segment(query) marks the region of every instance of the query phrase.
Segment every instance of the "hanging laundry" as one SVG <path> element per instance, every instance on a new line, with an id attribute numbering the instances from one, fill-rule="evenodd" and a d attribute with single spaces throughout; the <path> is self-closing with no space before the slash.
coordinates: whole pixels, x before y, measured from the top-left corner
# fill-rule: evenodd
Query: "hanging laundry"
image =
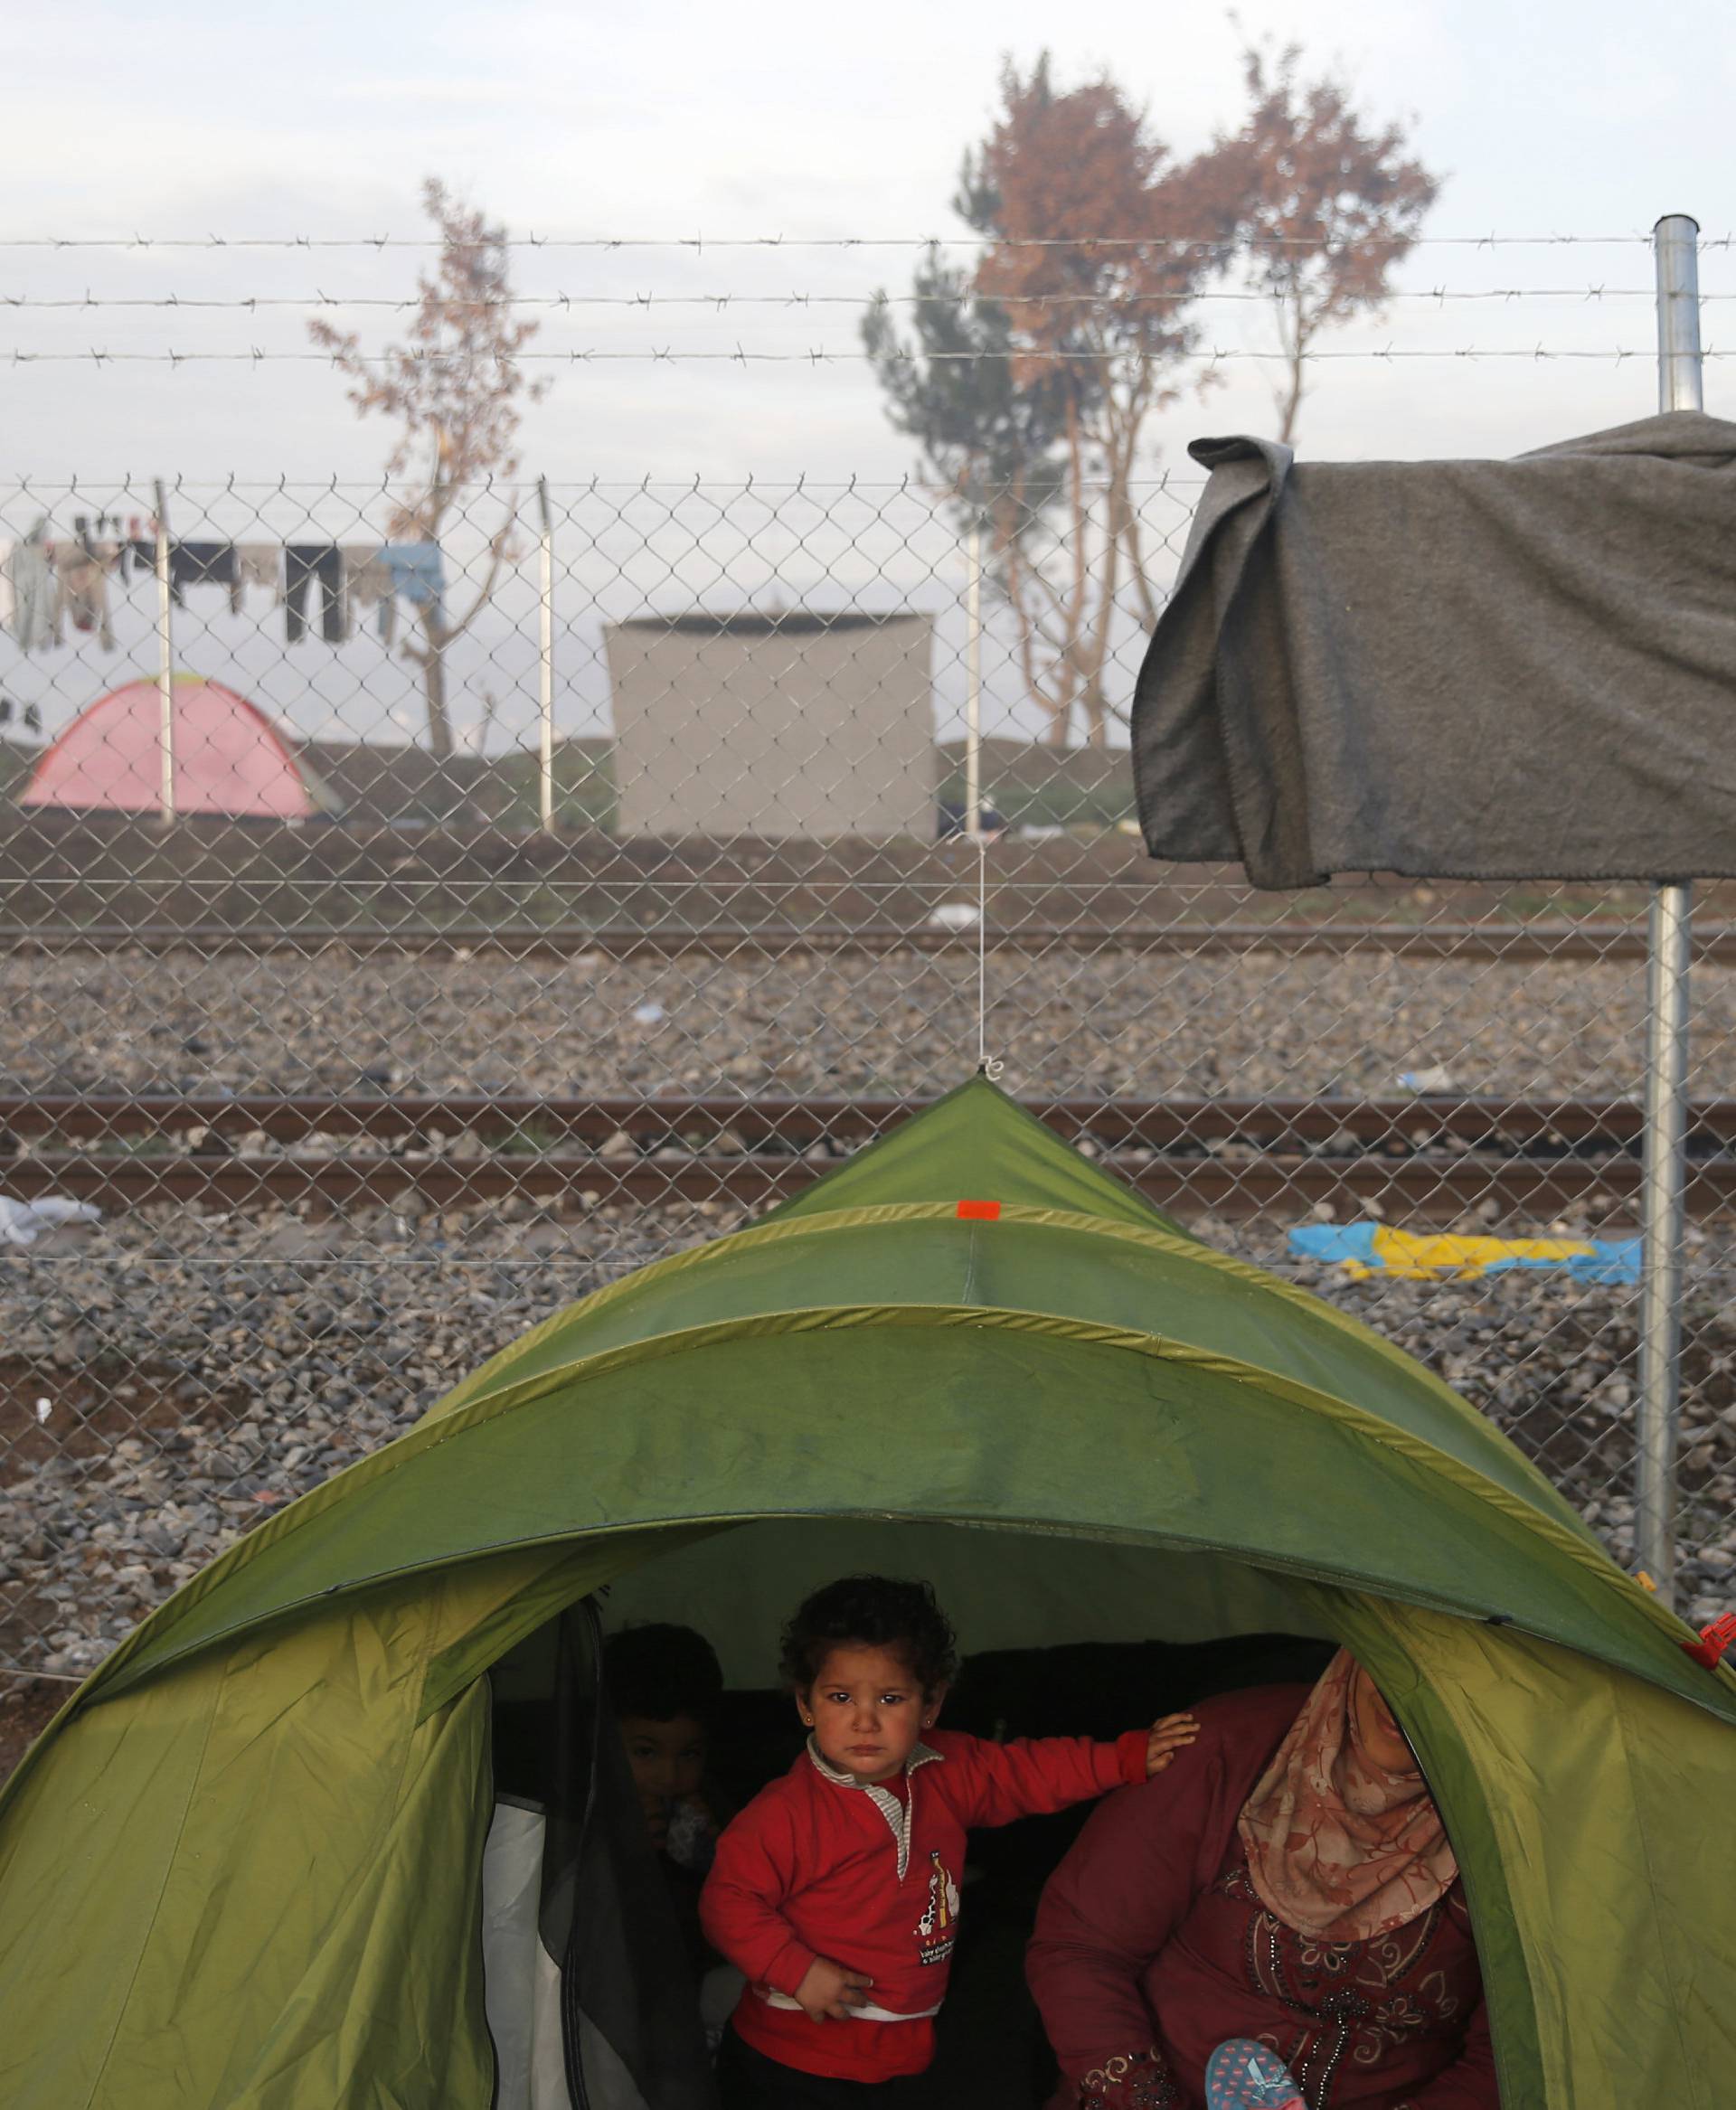
<path id="1" fill-rule="evenodd" d="M 231 613 L 241 613 L 241 591 L 234 544 L 226 542 L 172 541 L 167 548 L 171 599 L 176 607 L 184 607 L 184 591 L 189 586 L 216 584 L 228 587 Z M 156 554 L 156 540 L 138 539 L 128 544 L 137 565 L 155 575 Z"/>
<path id="2" fill-rule="evenodd" d="M 12 538 L 0 538 L 0 629 L 10 633 L 13 629 L 15 607 L 11 574 L 13 553 L 16 545 Z"/>
<path id="3" fill-rule="evenodd" d="M 73 523 L 76 539 L 86 547 L 95 550 L 100 556 L 110 581 L 124 585 L 128 582 L 130 562 L 134 560 L 132 540 L 137 535 L 137 523 L 125 532 L 119 515 L 104 513 L 97 516 L 75 515 Z"/>
<path id="4" fill-rule="evenodd" d="M 58 591 L 52 572 L 48 542 L 48 522 L 45 516 L 38 520 L 24 539 L 12 549 L 6 564 L 12 599 L 11 629 L 20 650 L 30 653 L 39 645 L 61 642 L 58 623 Z"/>
<path id="5" fill-rule="evenodd" d="M 235 544 L 235 558 L 239 587 L 257 587 L 271 593 L 274 606 L 280 604 L 283 598 L 283 551 L 281 545 L 274 542 L 249 542 Z"/>
<path id="6" fill-rule="evenodd" d="M 1381 1273 L 1413 1279 L 1465 1279 L 1516 1269 L 1562 1269 L 1580 1281 L 1616 1285 L 1632 1284 L 1639 1280 L 1642 1240 L 1637 1238 L 1607 1240 L 1555 1237 L 1520 1239 L 1410 1233 L 1371 1221 L 1352 1224 L 1308 1226 L 1290 1230 L 1287 1239 L 1293 1257 L 1338 1263 L 1354 1280 Z"/>
<path id="7" fill-rule="evenodd" d="M 104 649 L 113 651 L 116 642 L 110 617 L 107 582 L 115 554 L 112 545 L 96 545 L 81 541 L 53 544 L 52 561 L 56 590 L 53 626 L 57 642 L 64 621 L 80 633 L 96 632 Z"/>
<path id="8" fill-rule="evenodd" d="M 317 600 L 323 594 L 321 635 L 326 643 L 343 643 L 347 628 L 344 598 L 344 567 L 341 551 L 336 544 L 290 544 L 285 546 L 285 572 L 286 639 L 293 645 L 305 635 L 310 594 Z"/>
<path id="9" fill-rule="evenodd" d="M 438 543 L 427 542 L 413 543 L 388 543 L 381 552 L 393 577 L 394 592 L 419 608 L 431 608 L 434 624 L 444 626 L 444 579 L 442 553 Z"/>
<path id="10" fill-rule="evenodd" d="M 359 624 L 362 611 L 377 604 L 379 636 L 389 648 L 394 641 L 396 626 L 396 592 L 393 572 L 380 544 L 343 545 L 344 585 L 347 614 L 352 624 Z"/>
<path id="11" fill-rule="evenodd" d="M 230 613 L 240 614 L 241 606 L 240 584 L 234 545 L 229 542 L 184 542 L 171 545 L 170 556 L 172 589 L 177 582 L 184 588 L 195 585 L 218 584 L 228 587 Z"/>

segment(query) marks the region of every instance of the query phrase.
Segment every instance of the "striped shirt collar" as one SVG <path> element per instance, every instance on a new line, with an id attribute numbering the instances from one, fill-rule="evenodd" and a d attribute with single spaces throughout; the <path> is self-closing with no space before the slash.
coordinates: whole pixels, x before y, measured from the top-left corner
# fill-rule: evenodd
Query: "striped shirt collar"
<path id="1" fill-rule="evenodd" d="M 903 1773 L 907 1785 L 907 1799 L 901 1800 L 882 1784 L 863 1781 L 833 1765 L 821 1754 L 816 1735 L 810 1734 L 807 1743 L 807 1757 L 820 1776 L 834 1785 L 866 1794 L 886 1822 L 895 1842 L 898 1879 L 902 1882 L 908 1871 L 914 1798 L 914 1774 L 919 1767 L 931 1761 L 943 1761 L 945 1754 L 919 1740 L 905 1761 Z"/>

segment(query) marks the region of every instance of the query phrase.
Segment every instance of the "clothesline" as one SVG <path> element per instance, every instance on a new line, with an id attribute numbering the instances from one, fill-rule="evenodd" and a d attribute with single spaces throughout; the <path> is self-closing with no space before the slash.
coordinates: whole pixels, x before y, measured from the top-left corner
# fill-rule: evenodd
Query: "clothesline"
<path id="1" fill-rule="evenodd" d="M 184 607 L 189 588 L 225 589 L 231 614 L 241 615 L 249 589 L 270 592 L 273 608 L 284 608 L 286 643 L 295 645 L 307 635 L 316 609 L 323 642 L 343 644 L 354 635 L 357 613 L 376 608 L 379 636 L 389 649 L 395 641 L 400 598 L 444 624 L 445 576 L 441 550 L 435 542 L 232 542 L 169 539 L 166 549 L 167 583 L 173 604 Z M 142 518 L 104 514 L 77 518 L 72 539 L 55 538 L 45 517 L 20 542 L 0 544 L 0 622 L 24 653 L 65 643 L 67 631 L 96 636 L 103 649 L 115 650 L 109 585 L 128 589 L 140 577 L 156 581 L 158 557 L 156 524 Z"/>

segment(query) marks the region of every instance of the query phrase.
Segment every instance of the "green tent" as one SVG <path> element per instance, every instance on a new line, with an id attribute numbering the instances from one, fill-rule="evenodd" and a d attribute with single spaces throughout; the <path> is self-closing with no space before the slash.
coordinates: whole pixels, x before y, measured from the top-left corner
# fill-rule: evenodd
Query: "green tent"
<path id="1" fill-rule="evenodd" d="M 1726 2105 L 1736 2098 L 1736 1931 L 1727 1795 L 1736 1765 L 1736 1678 L 1687 1657 L 1688 1631 L 1615 1567 L 1555 1492 L 1479 1414 L 1392 1345 L 1302 1292 L 1203 1245 L 1088 1164 L 985 1082 L 973 1081 L 752 1228 L 663 1260 L 567 1309 L 484 1367 L 401 1438 L 262 1524 L 149 1617 L 80 1691 L 0 1797 L 0 2099 L 13 2110 L 487 2106 L 494 2072 L 479 1986 L 478 1862 L 491 1813 L 488 1667 L 563 1608 L 609 1583 L 611 1606 L 637 1617 L 693 1609 L 758 1660 L 797 1590 L 866 1563 L 933 1577 L 969 1646 L 1286 1630 L 1348 1643 L 1374 1672 L 1424 1760 L 1460 1858 L 1484 1962 L 1505 2110 Z"/>

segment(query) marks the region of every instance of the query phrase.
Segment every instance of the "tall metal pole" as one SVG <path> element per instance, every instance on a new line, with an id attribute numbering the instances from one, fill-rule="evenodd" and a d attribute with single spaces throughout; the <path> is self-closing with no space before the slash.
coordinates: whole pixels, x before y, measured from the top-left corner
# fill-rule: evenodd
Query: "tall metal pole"
<path id="1" fill-rule="evenodd" d="M 1646 1076 L 1642 1203 L 1643 1253 L 1636 1549 L 1639 1566 L 1650 1575 L 1664 1603 L 1674 1601 L 1683 1241 L 1685 1173 L 1685 1102 L 1691 890 L 1685 881 L 1654 887 L 1649 913 Z M 1703 409 L 1696 221 L 1684 214 L 1660 218 L 1654 231 L 1658 327 L 1660 411 Z"/>
<path id="2" fill-rule="evenodd" d="M 966 796 L 966 831 L 972 838 L 981 834 L 981 523 L 972 525 L 967 542 L 967 700 Z"/>
<path id="3" fill-rule="evenodd" d="M 546 478 L 538 477 L 538 493 L 541 519 L 540 735 L 541 824 L 544 832 L 554 832 L 553 617 L 552 601 L 553 570 L 552 514 Z"/>
<path id="4" fill-rule="evenodd" d="M 158 667 L 160 782 L 160 817 L 165 826 L 172 824 L 175 816 L 175 785 L 172 600 L 168 525 L 164 482 L 160 478 L 155 481 L 156 529 L 155 567 L 158 593 Z"/>

